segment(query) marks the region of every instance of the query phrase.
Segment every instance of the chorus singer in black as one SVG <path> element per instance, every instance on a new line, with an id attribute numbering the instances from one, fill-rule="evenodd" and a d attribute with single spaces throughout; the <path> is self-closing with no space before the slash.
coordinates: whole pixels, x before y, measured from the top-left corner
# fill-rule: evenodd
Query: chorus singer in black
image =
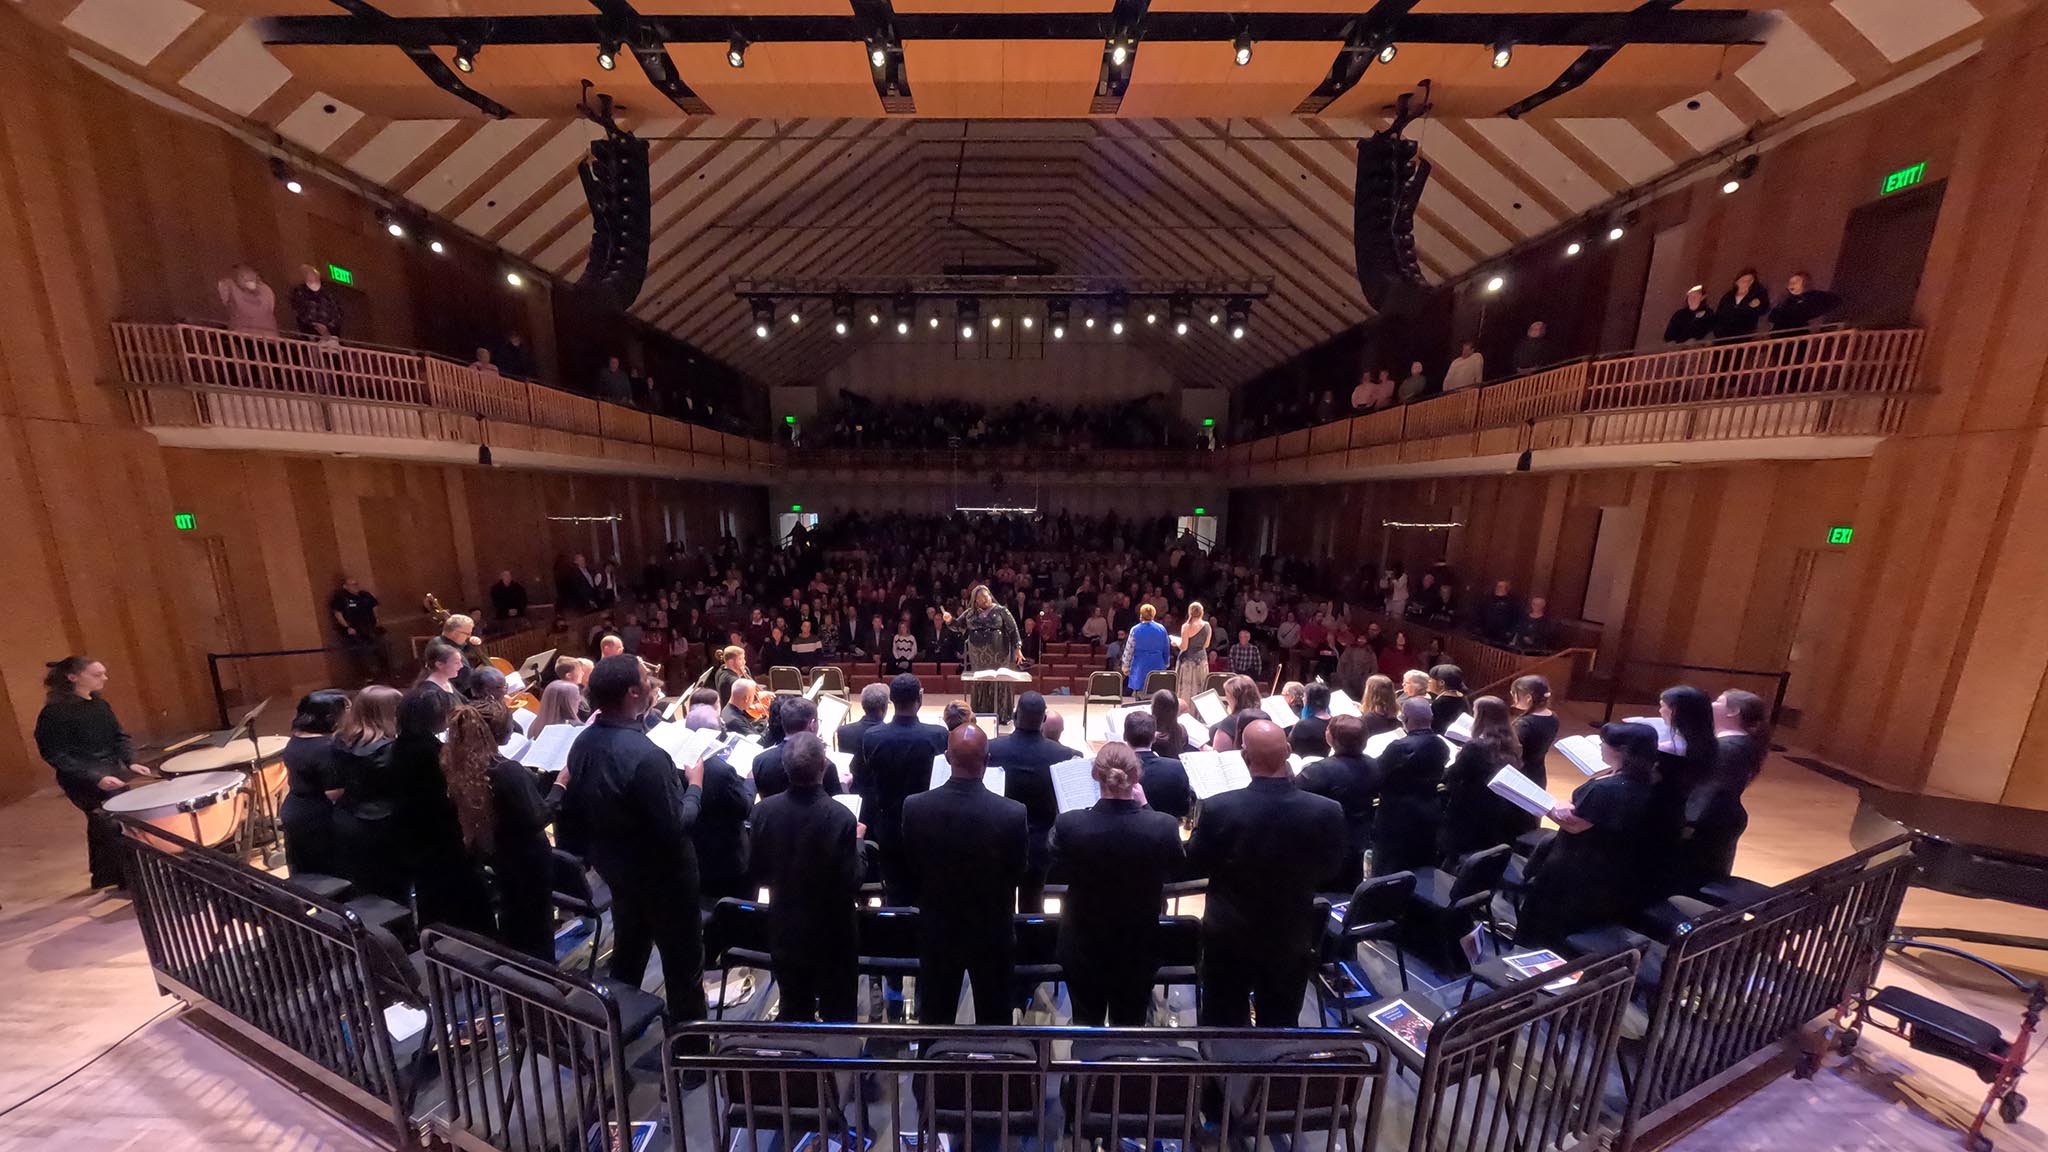
<path id="1" fill-rule="evenodd" d="M 769 890 L 770 949 L 780 993 L 779 1019 L 786 1021 L 852 1022 L 855 1018 L 858 980 L 855 908 L 862 876 L 861 839 L 864 831 L 849 808 L 831 799 L 821 785 L 833 773 L 822 742 L 809 730 L 793 732 L 781 747 L 788 787 L 761 802 L 753 817 L 753 883 Z"/>
<path id="2" fill-rule="evenodd" d="M 91 888 L 119 887 L 123 879 L 118 848 L 119 830 L 101 809 L 106 797 L 127 787 L 135 778 L 152 774 L 135 760 L 132 742 L 101 693 L 109 678 L 103 663 L 80 655 L 50 663 L 44 681 L 48 696 L 35 725 L 35 738 L 39 754 L 53 769 L 68 800 L 85 814 Z"/>

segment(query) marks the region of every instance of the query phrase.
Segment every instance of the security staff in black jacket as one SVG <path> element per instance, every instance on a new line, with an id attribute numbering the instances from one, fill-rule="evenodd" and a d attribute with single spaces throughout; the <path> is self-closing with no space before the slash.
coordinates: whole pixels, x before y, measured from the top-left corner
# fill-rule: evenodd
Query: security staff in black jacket
<path id="1" fill-rule="evenodd" d="M 756 801 L 754 781 L 740 776 L 723 755 L 708 756 L 703 763 L 702 790 L 698 815 L 690 833 L 698 861 L 700 880 L 700 900 L 707 909 L 723 897 L 749 897 L 756 889 L 748 884 L 748 822 Z M 718 712 L 708 706 L 692 707 L 685 718 L 686 728 L 718 732 L 722 727 Z"/>
<path id="2" fill-rule="evenodd" d="M 1071 992 L 1073 1024 L 1085 1026 L 1139 1027 L 1146 1025 L 1152 988 L 1160 960 L 1158 934 L 1164 887 L 1186 868 L 1176 817 L 1138 805 L 1131 792 L 1143 777 L 1137 757 L 1126 744 L 1108 743 L 1097 750 L 1092 771 L 1102 797 L 1092 808 L 1060 814 L 1051 837 L 1052 880 L 1068 885 L 1060 918 L 1057 954 Z"/>
<path id="3" fill-rule="evenodd" d="M 1393 742 L 1378 756 L 1376 780 L 1379 797 L 1371 837 L 1374 876 L 1435 865 L 1439 861 L 1438 841 L 1444 806 L 1439 788 L 1450 759 L 1449 746 L 1432 728 L 1433 715 L 1429 701 L 1410 697 L 1401 702 L 1401 720 L 1406 734 Z"/>
<path id="4" fill-rule="evenodd" d="M 1078 753 L 1042 733 L 1046 718 L 1046 703 L 1042 694 L 1027 690 L 1016 699 L 1013 732 L 988 743 L 988 765 L 1005 769 L 1005 796 L 1024 805 L 1027 815 L 1029 839 L 1028 874 L 1019 891 L 1018 911 L 1029 913 L 1043 912 L 1046 877 L 1050 864 L 1048 841 L 1060 812 L 1049 770 L 1053 765 L 1078 758 Z"/>
<path id="5" fill-rule="evenodd" d="M 1014 912 L 1018 886 L 1027 872 L 1027 816 L 1023 805 L 988 791 L 983 781 L 987 763 L 987 738 L 977 726 L 968 723 L 950 733 L 946 755 L 953 775 L 945 784 L 902 801 L 901 853 L 915 892 L 920 924 L 919 1020 L 926 1025 L 955 1023 L 962 974 L 971 980 L 977 1025 L 1011 1024 L 1010 986 L 1014 971 Z"/>
<path id="6" fill-rule="evenodd" d="M 1291 776 L 1287 735 L 1270 720 L 1246 721 L 1240 733 L 1251 784 L 1207 799 L 1187 850 L 1190 874 L 1209 877 L 1204 919 L 1199 1023 L 1205 1027 L 1250 1026 L 1256 1009 L 1259 1025 L 1290 1028 L 1297 1023 L 1322 924 L 1317 921 L 1314 900 L 1318 884 L 1335 870 L 1344 847 L 1343 811 L 1337 802 L 1299 790 Z"/>
<path id="7" fill-rule="evenodd" d="M 669 1014 L 677 1022 L 703 1019 L 707 1008 L 702 988 L 702 940 L 698 863 L 690 835 L 702 802 L 704 767 L 700 761 L 679 772 L 672 758 L 647 738 L 641 718 L 655 696 L 636 656 L 624 654 L 599 661 L 586 688 L 597 713 L 572 744 L 564 770 L 569 779 L 557 825 L 560 845 L 589 861 L 612 890 L 615 933 L 611 973 L 612 979 L 638 985 L 653 947 L 661 950 Z"/>
<path id="8" fill-rule="evenodd" d="M 1371 837 L 1377 770 L 1372 760 L 1364 755 L 1365 732 L 1362 717 L 1341 716 L 1330 719 L 1327 731 L 1333 754 L 1305 766 L 1295 780 L 1302 790 L 1337 801 L 1343 809 L 1346 829 L 1344 856 L 1336 870 L 1318 886 L 1320 891 L 1350 894 L 1363 879 L 1363 859 Z"/>
<path id="9" fill-rule="evenodd" d="M 105 798 L 122 790 L 148 770 L 135 763 L 133 743 L 100 693 L 108 678 L 102 662 L 75 655 L 49 664 L 44 683 L 49 694 L 35 724 L 35 738 L 39 754 L 54 770 L 67 799 L 85 814 L 91 888 L 121 885 L 123 878 L 119 848 L 120 829 L 101 811 Z"/>
<path id="10" fill-rule="evenodd" d="M 1124 741 L 1133 751 L 1140 764 L 1146 806 L 1184 821 L 1193 807 L 1194 797 L 1183 766 L 1178 759 L 1158 755 L 1151 750 L 1156 734 L 1156 721 L 1148 711 L 1134 711 L 1126 715 L 1123 733 Z"/>
<path id="11" fill-rule="evenodd" d="M 769 890 L 770 948 L 780 992 L 779 1019 L 790 1022 L 851 1022 L 855 1018 L 858 976 L 855 907 L 862 875 L 861 829 L 852 811 L 826 794 L 821 783 L 833 773 L 822 742 L 811 731 L 792 733 L 782 746 L 789 788 L 763 801 L 754 815 L 753 884 Z"/>
<path id="12" fill-rule="evenodd" d="M 786 790 L 790 785 L 787 769 L 788 744 L 787 737 L 806 732 L 816 735 L 818 718 L 815 704 L 799 696 L 777 699 L 778 713 L 785 739 L 759 754 L 753 762 L 752 785 L 759 800 L 764 801 Z M 828 768 L 822 779 L 821 788 L 826 795 L 841 794 L 842 788 L 838 773 Z"/>
<path id="13" fill-rule="evenodd" d="M 892 679 L 889 691 L 896 712 L 889 723 L 876 727 L 864 736 L 855 768 L 854 791 L 863 797 L 863 813 L 871 841 L 877 845 L 886 905 L 898 907 L 914 904 L 915 890 L 908 881 L 898 833 L 905 799 L 930 787 L 934 759 L 947 750 L 947 730 L 917 720 L 923 695 L 917 676 L 906 673 Z"/>

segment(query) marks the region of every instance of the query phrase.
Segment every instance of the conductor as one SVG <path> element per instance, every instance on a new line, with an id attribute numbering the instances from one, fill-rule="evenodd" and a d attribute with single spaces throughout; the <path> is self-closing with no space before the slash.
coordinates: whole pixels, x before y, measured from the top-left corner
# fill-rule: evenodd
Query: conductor
<path id="1" fill-rule="evenodd" d="M 1023 658 L 1019 626 L 1007 607 L 995 603 L 987 585 L 977 585 L 971 590 L 969 607 L 956 618 L 949 613 L 945 617 L 946 625 L 964 634 L 963 668 L 968 674 L 1021 665 Z M 1000 682 L 976 682 L 971 690 L 970 703 L 975 714 L 996 714 L 999 723 L 1008 723 L 1010 708 L 1010 686 Z"/>

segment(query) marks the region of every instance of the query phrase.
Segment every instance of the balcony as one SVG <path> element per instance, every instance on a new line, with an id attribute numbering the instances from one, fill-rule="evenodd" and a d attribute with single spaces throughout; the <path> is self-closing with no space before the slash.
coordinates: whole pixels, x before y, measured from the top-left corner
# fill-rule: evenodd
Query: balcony
<path id="1" fill-rule="evenodd" d="M 1470 390 L 1232 446 L 1222 453 L 1228 481 L 1235 486 L 1498 472 L 1513 469 L 1524 450 L 1536 471 L 1759 458 L 1811 459 L 1868 455 L 1884 437 L 1897 432 L 1915 388 L 1924 335 L 1920 330 L 1851 328 L 1644 354 L 1628 354 L 1582 360 Z"/>
<path id="2" fill-rule="evenodd" d="M 295 337 L 239 332 L 193 324 L 115 322 L 112 331 L 120 377 L 134 420 L 167 446 L 304 452 L 474 463 L 485 446 L 498 466 L 764 482 L 773 478 L 779 463 L 775 445 L 490 373 L 429 354 L 354 344 L 322 344 Z"/>
<path id="3" fill-rule="evenodd" d="M 934 449 L 836 448 L 807 449 L 799 447 L 786 450 L 784 479 L 790 482 L 824 482 L 873 483 L 930 481 L 955 477 L 972 477 L 982 481 L 999 475 L 1033 483 L 1063 484 L 1171 485 L 1213 481 L 1223 458 L 1218 452 L 1177 449 L 942 448 Z"/>

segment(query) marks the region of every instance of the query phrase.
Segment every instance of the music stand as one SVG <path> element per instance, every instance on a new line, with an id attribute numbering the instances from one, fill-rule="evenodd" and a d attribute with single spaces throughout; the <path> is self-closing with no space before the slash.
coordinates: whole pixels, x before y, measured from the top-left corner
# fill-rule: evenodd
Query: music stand
<path id="1" fill-rule="evenodd" d="M 529 657 L 520 666 L 517 673 L 527 686 L 538 686 L 540 673 L 556 655 L 558 649 L 550 649 Z"/>
<path id="2" fill-rule="evenodd" d="M 1004 714 L 1013 715 L 1013 694 L 1021 688 L 1029 688 L 1035 681 L 1031 674 L 1017 669 L 1001 668 L 964 673 L 961 679 L 965 684 L 991 683 L 997 686 L 996 701 L 996 711 L 992 717 L 994 730 L 999 736 L 1002 730 Z"/>

